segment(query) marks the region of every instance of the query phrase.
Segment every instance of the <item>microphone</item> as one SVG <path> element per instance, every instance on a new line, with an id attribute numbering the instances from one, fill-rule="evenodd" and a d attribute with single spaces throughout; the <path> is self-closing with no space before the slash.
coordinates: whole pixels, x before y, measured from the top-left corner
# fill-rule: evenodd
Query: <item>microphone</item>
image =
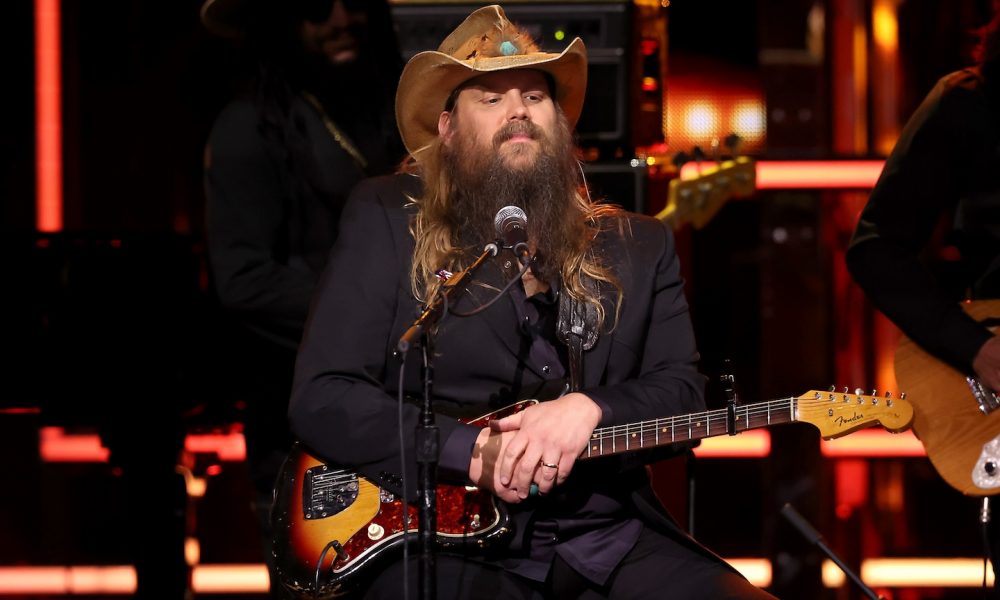
<path id="1" fill-rule="evenodd" d="M 527 217 L 524 210 L 516 206 L 506 206 L 497 211 L 494 221 L 496 231 L 503 243 L 504 248 L 510 248 L 521 262 L 529 258 L 529 250 L 527 242 Z"/>

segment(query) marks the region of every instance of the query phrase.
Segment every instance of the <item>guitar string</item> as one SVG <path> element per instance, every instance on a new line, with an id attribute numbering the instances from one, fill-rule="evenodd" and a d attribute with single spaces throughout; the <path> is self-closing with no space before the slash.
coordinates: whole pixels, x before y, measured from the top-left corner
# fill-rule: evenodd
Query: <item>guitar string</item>
<path id="1" fill-rule="evenodd" d="M 685 428 L 711 431 L 711 425 L 726 423 L 728 419 L 728 409 L 720 409 L 696 414 L 667 417 L 630 424 L 605 427 L 596 430 L 590 439 L 594 441 L 652 433 L 667 427 L 674 429 L 681 427 L 681 434 Z M 797 409 L 801 411 L 808 409 L 863 406 L 852 402 L 846 403 L 839 400 L 787 398 L 737 408 L 737 418 L 744 417 L 744 421 L 749 421 L 755 417 L 769 415 L 773 418 L 781 418 L 783 413 Z"/>

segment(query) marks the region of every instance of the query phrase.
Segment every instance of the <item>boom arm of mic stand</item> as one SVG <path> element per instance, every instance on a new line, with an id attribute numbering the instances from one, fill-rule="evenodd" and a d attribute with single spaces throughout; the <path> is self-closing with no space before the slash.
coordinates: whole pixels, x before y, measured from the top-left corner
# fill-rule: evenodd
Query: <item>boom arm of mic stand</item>
<path id="1" fill-rule="evenodd" d="M 405 354 L 416 340 L 439 319 L 446 300 L 450 300 L 454 290 L 462 287 L 471 277 L 474 272 L 489 258 L 495 256 L 498 252 L 498 243 L 490 243 L 485 246 L 483 252 L 472 265 L 447 280 L 444 284 L 441 291 L 432 302 L 427 305 L 420 315 L 400 338 L 397 344 L 397 349 L 401 354 Z"/>
<path id="2" fill-rule="evenodd" d="M 806 520 L 790 503 L 786 503 L 780 511 L 789 523 L 793 525 L 805 539 L 825 553 L 863 592 L 867 596 L 873 600 L 885 600 L 875 592 L 868 585 L 864 583 L 860 576 L 847 566 L 833 550 L 826 545 L 821 534 L 810 525 Z"/>

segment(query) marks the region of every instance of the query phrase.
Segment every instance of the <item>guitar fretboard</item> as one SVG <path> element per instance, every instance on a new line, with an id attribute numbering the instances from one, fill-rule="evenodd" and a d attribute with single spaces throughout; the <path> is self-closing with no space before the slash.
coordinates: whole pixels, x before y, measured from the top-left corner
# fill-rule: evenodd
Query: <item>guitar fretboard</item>
<path id="1" fill-rule="evenodd" d="M 592 435 L 587 449 L 580 458 L 597 457 L 711 437 L 796 421 L 797 398 L 793 397 L 735 407 L 734 431 L 729 431 L 729 409 L 720 409 L 685 415 L 661 418 L 622 425 L 597 428 Z"/>

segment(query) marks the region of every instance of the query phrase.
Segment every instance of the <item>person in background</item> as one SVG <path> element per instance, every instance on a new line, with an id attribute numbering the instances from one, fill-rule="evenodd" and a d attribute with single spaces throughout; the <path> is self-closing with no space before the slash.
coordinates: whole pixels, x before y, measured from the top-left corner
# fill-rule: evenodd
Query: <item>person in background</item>
<path id="1" fill-rule="evenodd" d="M 512 24 L 498 5 L 477 9 L 433 51 L 419 53 L 406 64 L 396 97 L 397 122 L 412 159 L 408 172 L 367 180 L 356 188 L 342 216 L 341 231 L 324 274 L 299 352 L 289 414 L 296 437 L 322 459 L 357 472 L 394 496 L 416 500 L 415 426 L 419 411 L 411 402 L 397 408 L 397 393 L 420 397 L 420 351 L 410 351 L 401 382 L 397 343 L 424 304 L 441 292 L 441 277 L 469 266 L 497 236 L 493 217 L 506 205 L 519 206 L 526 214 L 527 267 L 508 249 L 487 261 L 449 301 L 450 314 L 434 327 L 434 404 L 441 440 L 438 476 L 443 484 L 476 486 L 497 496 L 512 516 L 514 536 L 482 554 L 440 551 L 436 581 L 442 598 L 771 598 L 681 530 L 653 496 L 644 464 L 657 454 L 628 454 L 579 462 L 595 428 L 705 410 L 704 387 L 671 231 L 662 222 L 591 201 L 584 190 L 571 132 L 582 110 L 587 78 L 587 51 L 578 37 L 560 53 L 543 52 L 525 31 Z M 373 562 L 356 592 L 366 598 L 400 598 L 406 585 L 415 592 L 418 569 L 396 554 L 385 562 Z M 497 410 L 549 386 L 566 392 L 482 427 L 459 419 Z M 457 508 L 438 506 L 439 526 Z M 360 535 L 379 536 L 379 529 L 359 526 Z M 509 284 L 511 293 L 496 297 Z"/>
<path id="2" fill-rule="evenodd" d="M 983 29 L 975 64 L 942 77 L 910 118 L 891 153 L 861 215 L 845 257 L 849 271 L 874 305 L 925 351 L 964 374 L 977 377 L 988 391 L 1000 392 L 1000 337 L 983 323 L 972 318 L 960 307 L 961 300 L 1000 298 L 1000 171 L 1000 12 L 995 12 L 993 20 Z M 989 536 L 995 572 L 1000 550 L 1000 529 L 994 509 Z M 933 251 L 943 244 L 958 251 L 957 260 L 934 260 Z M 974 402 L 971 396 L 955 400 Z"/>
<path id="3" fill-rule="evenodd" d="M 211 274 L 220 304 L 233 323 L 232 385 L 245 407 L 243 415 L 249 473 L 252 479 L 264 551 L 271 567 L 269 512 L 276 475 L 292 443 L 286 415 L 295 355 L 310 300 L 337 234 L 341 212 L 350 191 L 363 177 L 389 172 L 405 154 L 394 120 L 392 102 L 402 63 L 387 3 L 383 0 L 206 0 L 200 14 L 208 30 L 234 40 L 247 71 L 246 85 L 217 117 L 205 149 L 206 232 Z"/>

